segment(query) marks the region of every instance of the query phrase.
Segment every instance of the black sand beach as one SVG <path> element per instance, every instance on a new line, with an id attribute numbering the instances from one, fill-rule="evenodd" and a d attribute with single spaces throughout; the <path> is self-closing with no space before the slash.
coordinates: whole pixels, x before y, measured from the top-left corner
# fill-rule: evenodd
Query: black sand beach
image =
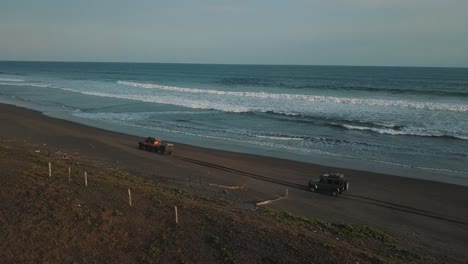
<path id="1" fill-rule="evenodd" d="M 247 191 L 229 191 L 224 195 L 237 208 L 254 209 L 256 202 L 276 198 L 283 195 L 287 189 L 290 196 L 271 205 L 275 209 L 290 211 L 308 217 L 317 217 L 335 223 L 366 225 L 380 229 L 401 239 L 400 243 L 410 248 L 440 256 L 448 261 L 466 262 L 468 258 L 466 250 L 468 246 L 468 187 L 380 174 L 329 167 L 280 159 L 208 149 L 175 143 L 175 150 L 172 156 L 164 156 L 136 149 L 137 137 L 94 128 L 45 116 L 38 112 L 9 105 L 0 104 L 0 138 L 4 144 L 12 144 L 54 153 L 58 151 L 64 152 L 73 157 L 100 162 L 104 164 L 112 164 L 137 175 L 171 186 L 182 187 L 196 193 L 218 195 L 224 191 L 211 185 L 244 186 Z M 306 186 L 308 180 L 326 172 L 343 172 L 351 181 L 350 191 L 336 198 L 323 194 L 311 193 Z"/>

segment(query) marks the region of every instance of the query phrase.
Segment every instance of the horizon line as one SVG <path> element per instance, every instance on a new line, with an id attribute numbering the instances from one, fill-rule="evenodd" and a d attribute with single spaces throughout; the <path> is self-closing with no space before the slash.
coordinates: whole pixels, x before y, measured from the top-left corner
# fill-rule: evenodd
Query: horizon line
<path id="1" fill-rule="evenodd" d="M 376 67 L 403 68 L 455 68 L 464 69 L 468 68 L 468 66 L 413 66 L 391 65 L 364 65 L 340 64 L 342 65 L 336 64 L 273 64 L 251 63 L 217 63 L 195 62 L 155 62 L 133 61 L 82 61 L 60 60 L 4 60 L 0 59 L 0 62 L 18 62 L 57 63 L 100 63 L 135 64 L 180 64 L 203 65 L 219 65 L 258 66 L 301 66 L 324 67 Z"/>

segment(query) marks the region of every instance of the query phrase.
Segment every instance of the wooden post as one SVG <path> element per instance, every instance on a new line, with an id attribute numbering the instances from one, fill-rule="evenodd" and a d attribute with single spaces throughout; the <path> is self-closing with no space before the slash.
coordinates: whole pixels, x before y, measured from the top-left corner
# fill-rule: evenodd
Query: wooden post
<path id="1" fill-rule="evenodd" d="M 174 207 L 175 211 L 175 223 L 178 224 L 178 213 L 177 206 Z"/>
<path id="2" fill-rule="evenodd" d="M 84 172 L 85 178 L 85 186 L 87 187 L 88 186 L 87 179 L 87 172 L 86 171 Z"/>
<path id="3" fill-rule="evenodd" d="M 285 197 L 288 197 L 288 189 L 286 189 Z"/>
<path id="4" fill-rule="evenodd" d="M 71 167 L 69 167 L 68 170 L 68 178 L 70 184 L 71 181 Z"/>
<path id="5" fill-rule="evenodd" d="M 51 166 L 51 162 L 48 163 L 49 173 L 49 177 L 51 177 L 52 173 L 51 168 L 52 170 Z"/>
<path id="6" fill-rule="evenodd" d="M 131 191 L 132 190 L 128 189 L 129 203 L 130 206 L 132 206 L 132 202 Z"/>

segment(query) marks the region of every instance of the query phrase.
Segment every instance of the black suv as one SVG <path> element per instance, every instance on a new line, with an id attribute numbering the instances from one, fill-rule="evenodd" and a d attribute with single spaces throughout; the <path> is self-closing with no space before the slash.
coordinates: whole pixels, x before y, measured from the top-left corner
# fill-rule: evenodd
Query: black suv
<path id="1" fill-rule="evenodd" d="M 322 174 L 319 179 L 310 180 L 308 184 L 309 187 L 312 192 L 320 191 L 321 192 L 329 192 L 332 196 L 336 196 L 344 191 L 349 190 L 349 182 L 345 178 L 343 174 L 337 173 L 331 173 L 327 174 Z"/>

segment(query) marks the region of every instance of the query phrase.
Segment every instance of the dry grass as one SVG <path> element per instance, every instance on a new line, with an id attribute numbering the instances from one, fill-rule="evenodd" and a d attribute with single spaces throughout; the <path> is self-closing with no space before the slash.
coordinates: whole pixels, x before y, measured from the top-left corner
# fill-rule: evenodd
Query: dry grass
<path id="1" fill-rule="evenodd" d="M 309 219 L 286 212 L 277 212 L 261 206 L 256 212 L 231 208 L 229 202 L 218 198 L 193 194 L 182 189 L 171 189 L 157 183 L 133 176 L 121 170 L 100 164 L 86 163 L 79 160 L 53 160 L 53 176 L 48 178 L 48 166 L 49 158 L 33 151 L 2 146 L 0 150 L 1 181 L 0 226 L 0 259 L 6 263 L 31 262 L 64 263 L 68 262 L 155 263 L 379 263 L 426 263 L 434 260 L 399 248 L 394 239 L 380 231 L 367 227 L 335 224 L 316 219 Z M 174 222 L 174 205 L 179 208 L 179 225 Z M 128 205 L 128 187 L 132 190 L 133 206 Z M 84 171 L 88 171 L 88 187 L 84 186 Z M 68 167 L 72 167 L 72 182 L 68 182 Z"/>

